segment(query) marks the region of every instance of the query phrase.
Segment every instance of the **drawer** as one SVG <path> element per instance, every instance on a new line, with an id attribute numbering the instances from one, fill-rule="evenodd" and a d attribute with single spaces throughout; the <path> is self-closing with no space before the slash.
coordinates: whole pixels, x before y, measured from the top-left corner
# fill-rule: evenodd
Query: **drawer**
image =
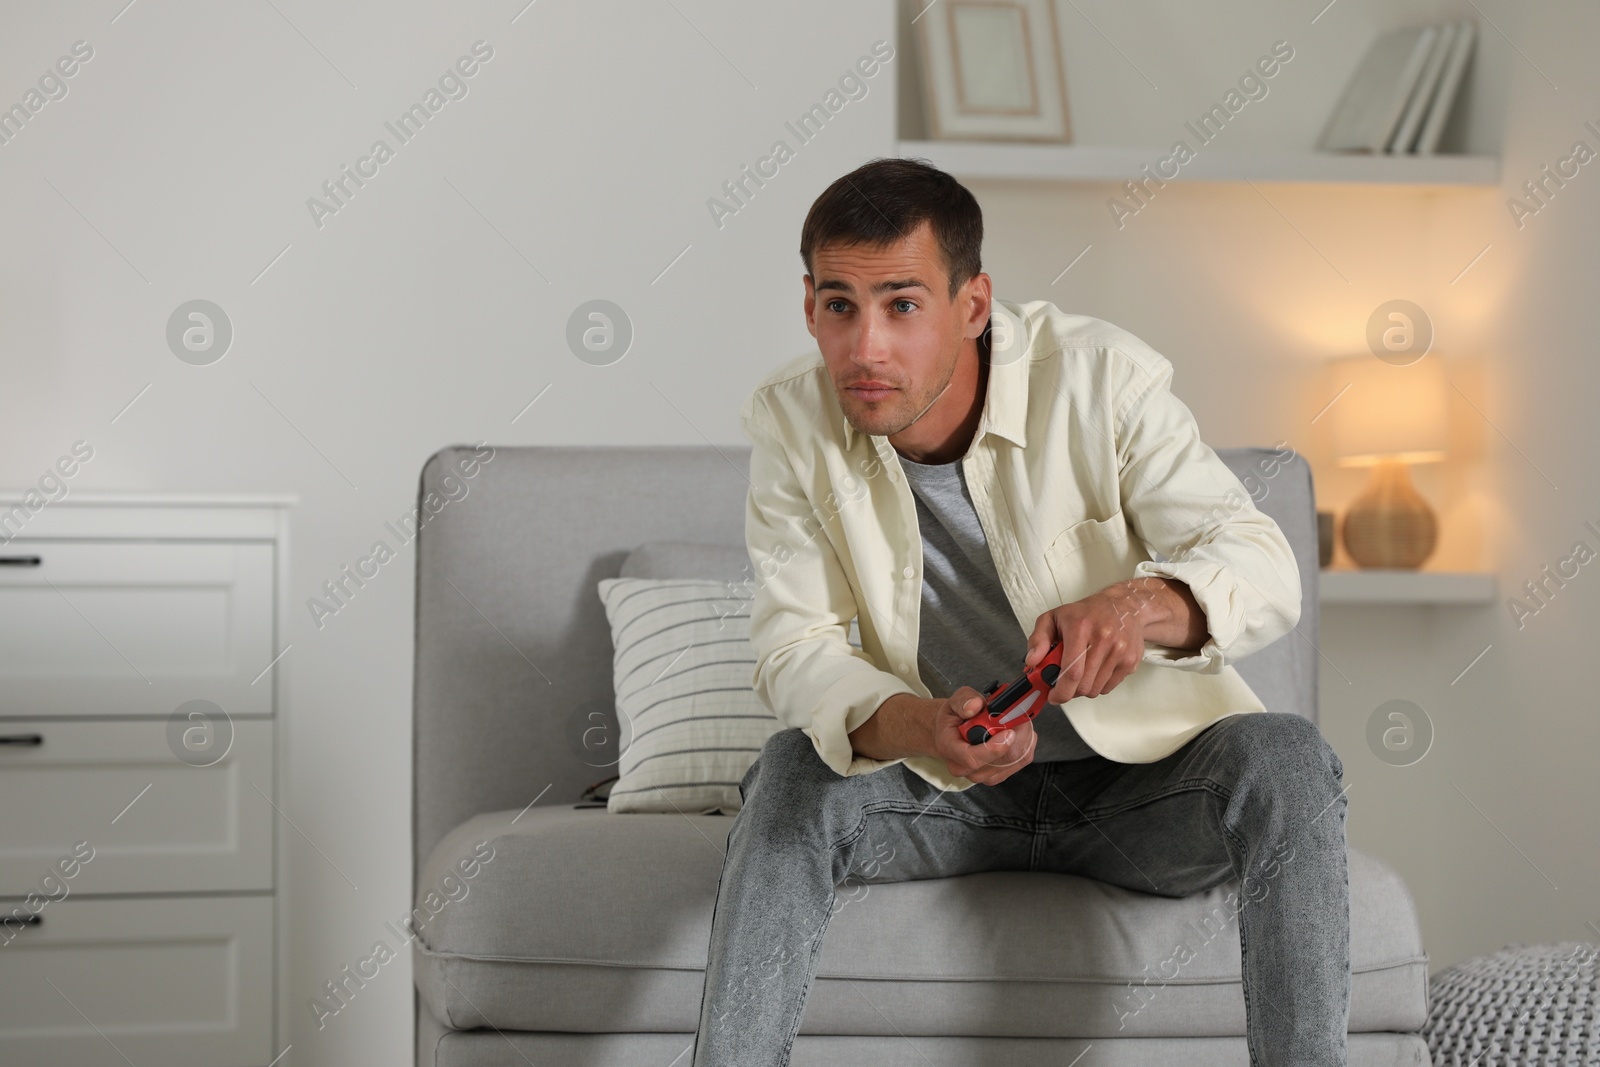
<path id="1" fill-rule="evenodd" d="M 273 897 L 267 896 L 114 900 L 68 899 L 44 905 L 38 925 L 21 928 L 0 951 L 0 1063 L 47 1067 L 127 1067 L 127 1063 L 229 1067 L 264 1067 L 278 1051 L 271 1048 Z"/>
<path id="2" fill-rule="evenodd" d="M 79 894 L 272 889 L 274 812 L 266 797 L 273 797 L 273 721 L 258 719 L 232 722 L 233 741 L 225 756 L 208 767 L 181 762 L 169 746 L 167 721 L 8 721 L 1 723 L 0 777 L 0 896 L 20 896 L 34 891 L 76 841 L 86 841 L 95 853 L 67 884 L 70 900 Z"/>
<path id="3" fill-rule="evenodd" d="M 232 715 L 272 713 L 274 674 L 255 680 L 274 659 L 273 544 L 256 542 L 61 541 L 16 539 L 0 546 L 0 710 L 0 716 L 16 717 L 136 715 L 164 717 L 186 701 L 207 698 Z"/>

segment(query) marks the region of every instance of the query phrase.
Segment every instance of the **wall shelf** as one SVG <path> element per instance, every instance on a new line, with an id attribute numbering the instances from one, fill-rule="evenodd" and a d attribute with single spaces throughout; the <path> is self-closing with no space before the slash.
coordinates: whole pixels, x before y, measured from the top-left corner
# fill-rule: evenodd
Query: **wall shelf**
<path id="1" fill-rule="evenodd" d="M 1320 601 L 1324 604 L 1349 604 L 1464 605 L 1493 603 L 1497 598 L 1495 574 L 1470 572 L 1438 572 L 1372 569 L 1368 570 L 1322 570 L 1319 575 Z"/>
<path id="2" fill-rule="evenodd" d="M 1497 156 L 1465 155 L 1404 156 L 1336 154 L 1304 150 L 1226 150 L 1201 147 L 1171 181 L 1253 181 L 1269 183 L 1364 184 L 1434 189 L 1495 187 L 1499 181 L 1500 160 Z M 960 179 L 1039 180 L 1118 183 L 1141 176 L 1146 165 L 1157 175 L 1156 162 L 1168 154 L 1168 149 L 1116 146 L 1033 144 L 1009 142 L 901 141 L 895 146 L 899 156 L 924 158 Z"/>

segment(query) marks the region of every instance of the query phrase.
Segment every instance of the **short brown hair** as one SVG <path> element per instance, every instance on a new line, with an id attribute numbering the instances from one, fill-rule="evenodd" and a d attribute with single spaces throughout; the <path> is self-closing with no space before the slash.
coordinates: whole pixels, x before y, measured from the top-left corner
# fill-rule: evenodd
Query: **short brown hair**
<path id="1" fill-rule="evenodd" d="M 817 249 L 835 244 L 885 247 L 902 239 L 927 220 L 947 271 L 949 296 L 952 300 L 963 283 L 981 272 L 982 212 L 974 196 L 952 176 L 919 158 L 879 157 L 834 181 L 813 203 L 802 226 L 800 252 L 808 274 L 813 274 L 812 256 Z"/>

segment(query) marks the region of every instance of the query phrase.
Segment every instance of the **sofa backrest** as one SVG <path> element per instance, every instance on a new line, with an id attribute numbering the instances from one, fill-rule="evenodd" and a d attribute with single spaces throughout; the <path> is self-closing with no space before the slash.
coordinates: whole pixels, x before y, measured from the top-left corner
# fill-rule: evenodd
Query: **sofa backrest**
<path id="1" fill-rule="evenodd" d="M 617 576 L 627 555 L 642 542 L 665 541 L 742 546 L 750 446 L 619 447 L 529 446 L 496 448 L 487 464 L 463 468 L 476 449 L 452 445 L 429 458 L 420 475 L 419 514 L 427 517 L 416 537 L 413 864 L 422 862 L 442 834 L 479 812 L 576 801 L 585 787 L 615 774 L 615 767 L 595 766 L 585 731 L 615 728 L 610 630 L 596 588 L 599 579 Z M 1318 551 L 1310 468 L 1297 453 L 1272 468 L 1270 448 L 1217 450 L 1262 509 L 1282 527 L 1299 560 L 1304 604 L 1299 630 L 1237 664 L 1268 709 L 1293 711 L 1316 721 Z"/>

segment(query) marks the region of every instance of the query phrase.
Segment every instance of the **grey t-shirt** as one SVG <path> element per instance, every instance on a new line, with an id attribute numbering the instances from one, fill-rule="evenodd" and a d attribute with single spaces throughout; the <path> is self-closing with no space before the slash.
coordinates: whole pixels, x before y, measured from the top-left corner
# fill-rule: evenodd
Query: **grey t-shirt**
<path id="1" fill-rule="evenodd" d="M 916 502 L 924 559 L 917 669 L 933 696 L 947 697 L 963 684 L 979 691 L 994 680 L 1005 686 L 1022 674 L 1028 634 L 1022 631 L 1007 599 L 965 483 L 960 460 L 944 464 L 921 464 L 899 457 Z M 1034 762 L 1072 760 L 1096 755 L 1075 730 L 1059 704 L 1047 704 L 1033 721 L 1037 737 Z"/>

